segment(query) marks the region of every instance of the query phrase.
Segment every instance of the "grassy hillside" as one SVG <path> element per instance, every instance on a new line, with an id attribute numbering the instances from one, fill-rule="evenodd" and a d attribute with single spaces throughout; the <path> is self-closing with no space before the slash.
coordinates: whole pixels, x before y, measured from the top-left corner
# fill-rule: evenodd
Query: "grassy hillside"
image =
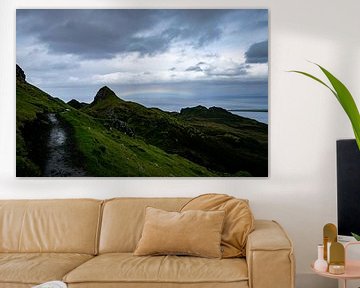
<path id="1" fill-rule="evenodd" d="M 214 176 L 214 173 L 203 167 L 175 154 L 170 154 L 152 145 L 147 144 L 140 138 L 131 136 L 122 129 L 115 129 L 106 121 L 100 120 L 75 109 L 58 99 L 54 98 L 28 83 L 20 77 L 17 81 L 17 101 L 17 176 L 42 176 L 47 154 L 47 140 L 51 126 L 47 117 L 48 113 L 55 113 L 58 119 L 63 123 L 71 137 L 72 146 L 75 151 L 68 151 L 73 154 L 74 165 L 81 165 L 89 176 Z"/>
<path id="2" fill-rule="evenodd" d="M 268 164 L 268 144 L 267 140 L 268 134 L 267 125 L 253 120 L 235 115 L 223 109 L 214 107 L 209 109 L 201 106 L 183 109 L 180 113 L 168 113 L 155 108 L 147 108 L 137 103 L 121 100 L 107 87 L 102 87 L 91 104 L 81 109 L 85 113 L 104 122 L 111 126 L 120 123 L 124 130 L 132 133 L 138 138 L 149 144 L 156 146 L 169 153 L 179 155 L 224 176 L 267 176 Z"/>
<path id="3" fill-rule="evenodd" d="M 200 166 L 177 155 L 171 155 L 154 146 L 147 144 L 140 139 L 133 138 L 118 130 L 106 128 L 103 124 L 82 112 L 73 109 L 70 111 L 66 111 L 60 114 L 62 118 L 74 127 L 74 135 L 78 148 L 86 158 L 83 162 L 84 168 L 88 171 L 90 175 L 103 176 L 204 176 L 215 176 L 215 174 Z"/>
<path id="4" fill-rule="evenodd" d="M 205 135 L 205 141 L 209 150 L 210 156 L 214 162 L 226 167 L 230 173 L 241 174 L 240 170 L 244 170 L 253 175 L 260 176 L 267 176 L 268 164 L 268 125 L 258 122 L 258 121 L 235 115 L 221 108 L 215 107 L 208 108 L 200 106 L 189 108 L 182 109 L 180 113 L 175 116 L 190 123 Z M 198 153 L 201 153 L 202 157 L 207 158 L 207 154 L 200 149 Z"/>

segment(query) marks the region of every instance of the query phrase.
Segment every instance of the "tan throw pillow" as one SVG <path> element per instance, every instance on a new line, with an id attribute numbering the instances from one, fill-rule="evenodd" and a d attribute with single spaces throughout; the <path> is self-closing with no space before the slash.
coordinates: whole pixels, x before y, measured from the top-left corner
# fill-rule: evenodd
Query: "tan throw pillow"
<path id="1" fill-rule="evenodd" d="M 151 255 L 189 255 L 210 258 L 221 258 L 221 235 L 225 213 L 224 211 L 200 211 L 170 212 L 150 207 L 146 208 L 145 220 L 141 237 L 133 254 L 138 256 Z"/>
<path id="2" fill-rule="evenodd" d="M 225 258 L 240 257 L 246 256 L 246 243 L 248 234 L 254 230 L 254 218 L 248 204 L 248 200 L 240 200 L 228 195 L 220 194 L 203 194 L 191 200 L 182 207 L 181 211 L 196 210 L 202 210 L 213 211 L 222 210 L 226 213 L 222 235 L 221 247 L 223 252 L 221 257 Z"/>

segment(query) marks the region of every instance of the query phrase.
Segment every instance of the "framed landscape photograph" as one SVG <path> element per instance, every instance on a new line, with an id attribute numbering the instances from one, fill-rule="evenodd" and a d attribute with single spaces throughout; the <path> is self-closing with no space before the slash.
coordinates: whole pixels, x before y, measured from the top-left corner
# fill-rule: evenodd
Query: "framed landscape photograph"
<path id="1" fill-rule="evenodd" d="M 16 168 L 18 177 L 263 177 L 268 176 L 268 13 L 265 9 L 30 9 L 18 9 L 16 15 L 17 61 L 16 70 Z"/>

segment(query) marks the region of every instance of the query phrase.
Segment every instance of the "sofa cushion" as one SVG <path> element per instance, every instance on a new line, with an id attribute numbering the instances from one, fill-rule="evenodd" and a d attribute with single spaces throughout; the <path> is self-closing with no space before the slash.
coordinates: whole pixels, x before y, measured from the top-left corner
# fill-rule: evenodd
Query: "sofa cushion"
<path id="1" fill-rule="evenodd" d="M 38 284 L 54 280 L 61 280 L 63 276 L 72 270 L 93 257 L 94 256 L 83 254 L 59 253 L 0 253 L 0 286 L 4 283 L 33 284 Z"/>
<path id="2" fill-rule="evenodd" d="M 205 210 L 214 211 L 222 210 L 226 212 L 224 223 L 224 228 L 222 234 L 221 244 L 223 252 L 222 258 L 243 257 L 246 255 L 246 243 L 248 235 L 254 228 L 254 218 L 248 204 L 248 200 L 237 199 L 231 196 L 223 194 L 203 194 L 191 200 L 182 207 L 181 211 L 196 210 Z"/>
<path id="3" fill-rule="evenodd" d="M 148 255 L 190 255 L 211 258 L 221 258 L 221 251 L 220 247 L 221 237 L 225 213 L 224 211 L 209 211 L 193 210 L 182 212 L 170 212 L 150 207 L 147 206 L 144 226 L 141 238 L 133 255 L 141 256 Z"/>
<path id="4" fill-rule="evenodd" d="M 184 256 L 144 256 L 142 257 L 134 256 L 130 253 L 112 253 L 98 256 L 78 267 L 64 277 L 64 281 L 71 284 L 76 283 L 96 283 L 103 282 L 114 283 L 118 282 L 125 283 L 217 283 L 247 282 L 248 276 L 247 265 L 245 260 L 240 258 L 228 259 L 212 259 Z"/>
<path id="5" fill-rule="evenodd" d="M 35 253 L 46 252 L 95 254 L 97 250 L 97 240 L 102 201 L 87 199 L 65 199 L 63 200 L 0 200 L 0 253 L 14 252 L 15 253 L 20 252 Z"/>
<path id="6" fill-rule="evenodd" d="M 104 205 L 99 246 L 99 252 L 102 253 L 133 252 L 141 236 L 144 221 L 145 209 L 148 206 L 169 211 L 179 211 L 184 204 L 189 201 L 189 198 L 117 198 L 105 201 Z"/>

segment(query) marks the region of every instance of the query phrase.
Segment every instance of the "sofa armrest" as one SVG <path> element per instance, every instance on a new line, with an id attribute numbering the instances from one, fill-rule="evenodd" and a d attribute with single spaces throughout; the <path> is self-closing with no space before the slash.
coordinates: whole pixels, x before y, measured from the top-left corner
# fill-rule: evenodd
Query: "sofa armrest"
<path id="1" fill-rule="evenodd" d="M 282 227 L 277 222 L 268 220 L 255 220 L 255 229 L 248 237 L 246 251 L 246 258 L 248 267 L 249 281 L 249 288 L 266 288 L 270 287 L 285 288 L 294 288 L 295 286 L 294 280 L 295 268 L 295 262 L 293 252 L 293 246 L 291 241 Z"/>

